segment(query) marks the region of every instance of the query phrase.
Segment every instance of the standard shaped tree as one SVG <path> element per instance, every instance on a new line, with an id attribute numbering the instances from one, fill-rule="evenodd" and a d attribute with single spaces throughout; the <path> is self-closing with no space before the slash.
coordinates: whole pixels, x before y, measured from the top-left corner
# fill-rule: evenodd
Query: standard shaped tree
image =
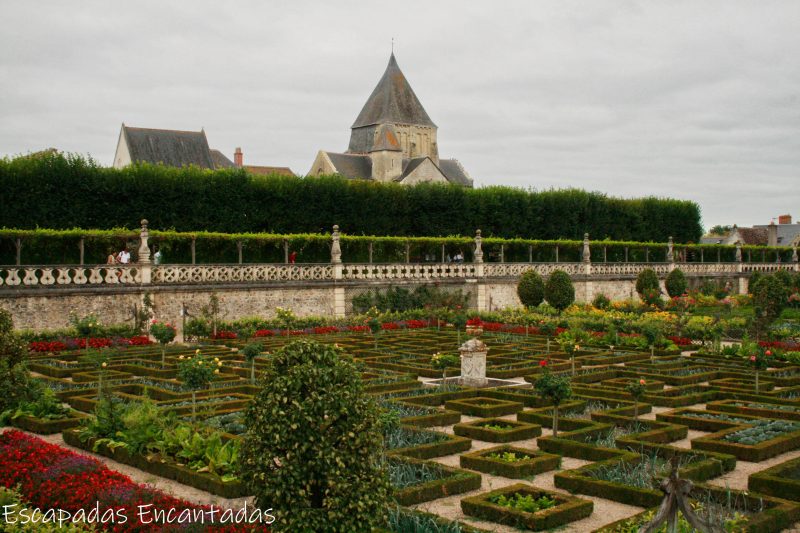
<path id="1" fill-rule="evenodd" d="M 549 400 L 553 405 L 553 420 L 552 424 L 553 436 L 557 438 L 558 432 L 558 413 L 561 402 L 572 397 L 572 390 L 569 376 L 565 375 L 556 376 L 551 373 L 546 360 L 542 360 L 539 365 L 543 368 L 540 376 L 534 384 L 535 390 L 544 398 Z"/>
<path id="2" fill-rule="evenodd" d="M 768 330 L 770 325 L 779 317 L 782 311 L 788 304 L 789 293 L 783 282 L 778 278 L 772 275 L 765 275 L 759 279 L 753 288 L 753 303 L 755 319 L 754 324 L 757 338 L 761 339 Z"/>
<path id="3" fill-rule="evenodd" d="M 652 268 L 645 268 L 638 274 L 636 282 L 636 290 L 643 302 L 649 305 L 657 305 L 660 301 L 661 291 L 657 274 Z"/>
<path id="4" fill-rule="evenodd" d="M 562 311 L 574 303 L 575 299 L 575 290 L 571 279 L 567 273 L 562 270 L 555 270 L 549 277 L 546 284 L 544 293 L 546 301 L 552 306 L 560 311 Z"/>
<path id="5" fill-rule="evenodd" d="M 213 361 L 202 355 L 200 350 L 197 349 L 194 357 L 185 358 L 179 355 L 178 369 L 177 374 L 182 383 L 184 388 L 190 390 L 192 395 L 192 421 L 195 421 L 196 411 L 196 394 L 198 390 L 203 390 L 209 387 L 216 374 L 219 374 L 219 367 L 221 367 L 221 363 L 217 358 Z"/>
<path id="6" fill-rule="evenodd" d="M 676 268 L 667 275 L 665 282 L 665 287 L 668 294 L 672 299 L 680 296 L 686 292 L 688 285 L 685 274 L 680 269 Z"/>
<path id="7" fill-rule="evenodd" d="M 528 270 L 521 275 L 517 287 L 517 294 L 522 304 L 527 307 L 535 307 L 543 303 L 545 287 L 544 282 L 540 275 L 535 270 Z"/>
<path id="8" fill-rule="evenodd" d="M 158 322 L 157 320 L 153 320 L 150 327 L 150 334 L 158 341 L 161 346 L 162 354 L 161 363 L 163 368 L 165 365 L 165 359 L 166 345 L 176 339 L 177 331 L 174 325 L 166 322 Z"/>
<path id="9" fill-rule="evenodd" d="M 277 532 L 313 531 L 319 533 L 371 531 L 374 526 L 384 526 L 389 499 L 389 485 L 383 459 L 383 438 L 379 407 L 364 390 L 358 369 L 334 346 L 308 341 L 294 341 L 274 354 L 262 380 L 263 386 L 251 404 L 245 416 L 247 431 L 243 438 L 240 460 L 242 474 L 256 498 L 256 507 L 272 508 L 276 521 L 269 528 Z"/>
<path id="10" fill-rule="evenodd" d="M 255 385 L 255 360 L 260 355 L 264 348 L 262 343 L 257 341 L 249 343 L 242 348 L 242 353 L 246 361 L 250 363 L 251 370 L 250 377 L 251 383 Z"/>

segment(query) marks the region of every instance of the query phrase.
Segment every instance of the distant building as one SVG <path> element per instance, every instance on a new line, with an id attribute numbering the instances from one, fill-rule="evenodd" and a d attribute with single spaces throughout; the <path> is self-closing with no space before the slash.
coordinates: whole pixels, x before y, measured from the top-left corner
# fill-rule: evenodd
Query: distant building
<path id="1" fill-rule="evenodd" d="M 721 244 L 732 245 L 740 242 L 744 245 L 779 246 L 800 246 L 800 224 L 796 223 L 793 224 L 791 215 L 781 215 L 778 219 L 778 224 L 773 223 L 766 225 L 757 225 L 749 228 L 733 226 L 730 232 L 723 235 L 704 235 L 701 240 L 701 244 Z"/>
<path id="2" fill-rule="evenodd" d="M 440 159 L 437 136 L 438 127 L 431 120 L 406 79 L 392 54 L 385 71 L 351 128 L 351 136 L 348 150 L 343 153 L 319 151 L 308 175 L 338 174 L 349 178 L 411 184 L 423 182 L 450 183 L 466 187 L 473 187 L 473 180 L 456 159 Z"/>
<path id="3" fill-rule="evenodd" d="M 234 162 L 229 159 L 220 151 L 209 147 L 205 131 L 186 131 L 130 127 L 122 124 L 113 163 L 114 168 L 122 168 L 136 162 L 144 162 L 152 164 L 161 164 L 174 167 L 195 166 L 204 169 L 214 170 L 228 168 L 242 167 L 255 174 L 272 174 L 295 175 L 286 167 L 244 166 L 241 148 L 237 148 Z"/>

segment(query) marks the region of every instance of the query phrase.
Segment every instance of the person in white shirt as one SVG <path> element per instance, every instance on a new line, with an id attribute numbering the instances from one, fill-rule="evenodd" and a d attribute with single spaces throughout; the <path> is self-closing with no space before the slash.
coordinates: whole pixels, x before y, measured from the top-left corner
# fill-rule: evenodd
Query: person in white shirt
<path id="1" fill-rule="evenodd" d="M 118 257 L 118 263 L 123 264 L 129 264 L 130 262 L 130 258 L 131 258 L 130 254 L 127 250 L 127 246 L 121 251 L 119 252 Z"/>

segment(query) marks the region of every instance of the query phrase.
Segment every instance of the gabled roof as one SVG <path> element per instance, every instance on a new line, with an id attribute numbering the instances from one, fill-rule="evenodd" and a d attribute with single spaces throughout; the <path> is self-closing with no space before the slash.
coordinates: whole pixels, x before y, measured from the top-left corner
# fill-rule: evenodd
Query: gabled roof
<path id="1" fill-rule="evenodd" d="M 212 160 L 216 169 L 225 168 L 234 168 L 236 165 L 219 150 L 215 149 L 210 149 Z"/>
<path id="2" fill-rule="evenodd" d="M 293 177 L 297 175 L 287 167 L 265 166 L 248 165 L 244 165 L 244 168 L 249 172 L 253 174 L 260 175 L 279 175 Z"/>
<path id="3" fill-rule="evenodd" d="M 214 163 L 204 131 L 194 132 L 188 131 L 136 128 L 123 125 L 123 133 L 125 137 L 132 162 L 145 162 L 153 164 L 163 164 L 169 166 L 179 167 L 191 165 L 207 169 L 215 169 Z"/>
<path id="4" fill-rule="evenodd" d="M 767 245 L 768 237 L 766 228 L 745 228 L 741 227 L 735 229 L 742 244 L 749 245 Z"/>
<path id="5" fill-rule="evenodd" d="M 392 123 L 409 124 L 436 127 L 423 107 L 397 64 L 394 54 L 392 53 L 385 72 L 365 104 L 352 127 L 356 128 L 385 123 Z"/>
<path id="6" fill-rule="evenodd" d="M 402 151 L 394 126 L 390 124 L 383 124 L 378 127 L 376 138 L 371 151 Z"/>
<path id="7" fill-rule="evenodd" d="M 439 159 L 439 168 L 448 180 L 451 183 L 467 187 L 473 187 L 473 181 L 472 179 L 458 160 L 454 159 Z"/>
<path id="8" fill-rule="evenodd" d="M 329 152 L 325 152 L 339 175 L 350 178 L 372 179 L 372 161 L 369 155 L 358 155 Z"/>

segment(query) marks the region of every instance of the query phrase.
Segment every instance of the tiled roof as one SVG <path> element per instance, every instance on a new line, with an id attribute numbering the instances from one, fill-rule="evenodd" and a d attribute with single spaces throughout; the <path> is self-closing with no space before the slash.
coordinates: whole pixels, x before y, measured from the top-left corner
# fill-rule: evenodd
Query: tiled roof
<path id="1" fill-rule="evenodd" d="M 286 167 L 266 166 L 244 165 L 244 168 L 248 171 L 254 174 L 261 175 L 272 175 L 293 176 L 297 176 L 290 168 Z"/>
<path id="2" fill-rule="evenodd" d="M 369 155 L 362 155 L 346 154 L 330 152 L 326 152 L 326 154 L 333 164 L 336 170 L 336 173 L 342 176 L 350 178 L 372 179 L 372 162 Z"/>
<path id="3" fill-rule="evenodd" d="M 216 169 L 225 168 L 234 168 L 235 164 L 229 159 L 219 150 L 215 149 L 210 149 L 212 160 Z"/>

